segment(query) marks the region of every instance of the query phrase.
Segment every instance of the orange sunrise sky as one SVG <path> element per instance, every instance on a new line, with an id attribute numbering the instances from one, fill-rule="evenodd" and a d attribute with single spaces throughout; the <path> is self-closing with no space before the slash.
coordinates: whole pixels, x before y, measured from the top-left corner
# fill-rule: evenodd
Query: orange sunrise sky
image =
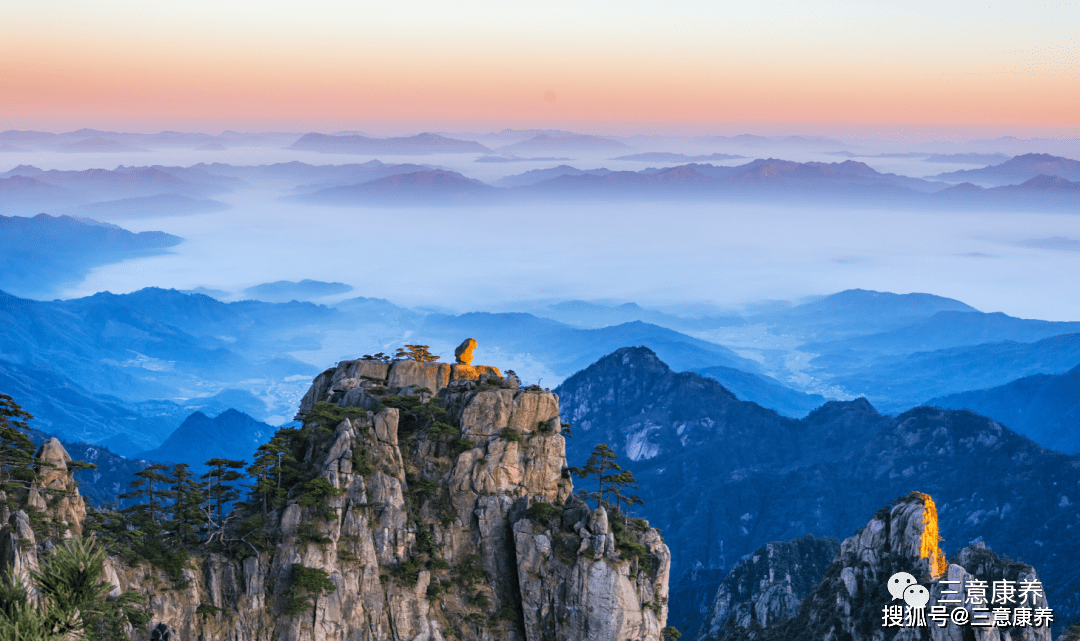
<path id="1" fill-rule="evenodd" d="M 502 126 L 561 123 L 669 123 L 691 129 L 713 123 L 754 123 L 767 127 L 792 123 L 854 128 L 893 125 L 1054 132 L 1074 138 L 1080 122 L 1080 3 L 980 2 L 865 3 L 851 2 L 692 3 L 688 2 L 407 2 L 385 3 L 279 2 L 81 2 L 46 0 L 0 8 L 0 129 L 31 128 L 57 132 L 83 126 L 154 131 L 164 129 L 239 130 L 377 128 L 417 130 L 420 123 Z"/>

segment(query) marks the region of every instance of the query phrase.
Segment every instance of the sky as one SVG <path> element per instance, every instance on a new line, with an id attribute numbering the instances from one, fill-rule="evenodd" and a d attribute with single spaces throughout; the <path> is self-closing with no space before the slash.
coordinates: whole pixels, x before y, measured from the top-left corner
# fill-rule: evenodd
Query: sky
<path id="1" fill-rule="evenodd" d="M 723 133 L 724 126 L 761 131 L 792 126 L 806 134 L 940 127 L 1078 138 L 1080 129 L 1080 3 L 980 2 L 871 3 L 842 1 L 745 3 L 600 1 L 304 2 L 177 2 L 38 0 L 0 6 L 0 128 L 62 131 L 83 126 L 129 130 L 331 130 L 366 126 L 368 130 L 477 129 L 573 123 L 614 135 L 667 127 Z"/>

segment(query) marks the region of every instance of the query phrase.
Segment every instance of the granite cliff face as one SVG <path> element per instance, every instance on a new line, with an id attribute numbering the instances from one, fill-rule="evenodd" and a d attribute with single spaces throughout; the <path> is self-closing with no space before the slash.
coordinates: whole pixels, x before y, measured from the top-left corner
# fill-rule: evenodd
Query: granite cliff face
<path id="1" fill-rule="evenodd" d="M 981 543 L 966 547 L 947 562 L 938 544 L 940 539 L 936 507 L 930 495 L 913 492 L 879 511 L 866 526 L 840 544 L 838 553 L 811 591 L 798 604 L 791 591 L 769 591 L 765 580 L 747 596 L 733 593 L 729 586 L 759 563 L 757 557 L 740 563 L 718 591 L 711 617 L 703 628 L 698 641 L 839 641 L 861 641 L 892 639 L 945 641 L 1051 641 L 1051 625 L 993 625 L 995 603 L 995 582 L 1008 581 L 1018 588 L 1006 608 L 1010 623 L 1015 622 L 1016 608 L 1049 609 L 1037 572 L 1030 565 L 1002 559 Z M 903 610 L 905 603 L 891 592 L 889 583 L 897 573 L 906 573 L 928 593 L 921 626 L 918 617 L 887 619 L 884 614 L 889 606 Z M 775 612 L 777 617 L 740 616 L 749 602 L 756 612 Z M 1020 600 L 1024 583 L 1041 587 Z M 797 547 L 801 540 L 769 545 L 781 549 Z M 948 615 L 935 619 L 935 607 Z M 812 575 L 815 568 L 807 568 L 801 578 Z M 954 608 L 967 611 L 962 615 L 952 615 Z"/>
<path id="2" fill-rule="evenodd" d="M 59 441 L 52 437 L 38 448 L 36 455 L 40 462 L 36 467 L 39 479 L 19 492 L 23 495 L 18 497 L 25 505 L 26 509 L 10 512 L 5 500 L 7 495 L 0 490 L 0 581 L 10 575 L 18 578 L 25 585 L 29 584 L 30 572 L 38 569 L 38 542 L 27 511 L 38 511 L 50 524 L 49 531 L 58 540 L 81 535 L 86 514 L 84 502 L 73 479 L 73 471 L 69 466 L 72 460 Z"/>
<path id="3" fill-rule="evenodd" d="M 731 639 L 755 638 L 763 628 L 794 617 L 798 612 L 801 603 L 816 585 L 840 549 L 839 541 L 830 537 L 815 537 L 808 535 L 788 542 L 774 542 L 760 548 L 735 566 L 721 584 L 707 613 L 699 635 L 701 641 L 727 641 Z"/>
<path id="4" fill-rule="evenodd" d="M 666 618 L 670 555 L 658 533 L 641 520 L 622 520 L 586 505 L 572 493 L 556 394 L 536 388 L 520 389 L 516 377 L 491 367 L 402 361 L 345 361 L 316 378 L 297 414 L 311 438 L 300 465 L 308 477 L 331 487 L 320 502 L 293 498 L 267 515 L 267 545 L 257 552 L 235 555 L 197 553 L 177 583 L 148 563 L 128 564 L 113 556 L 106 566 L 106 579 L 120 591 L 135 590 L 149 597 L 150 629 L 158 638 L 246 640 L 429 640 L 458 639 L 532 641 L 604 639 L 659 641 Z M 432 400 L 447 421 L 418 425 L 410 409 Z M 333 589 L 306 589 L 302 574 L 312 569 L 324 571 Z M 289 609 L 297 593 L 313 601 L 313 607 Z M 245 536 L 238 528 L 225 536 Z"/>
<path id="5" fill-rule="evenodd" d="M 842 539 L 866 524 L 867 517 L 899 496 L 918 490 L 935 497 L 947 557 L 980 539 L 991 549 L 1037 567 L 1059 618 L 1065 625 L 1080 619 L 1080 565 L 1077 561 L 1075 532 L 1080 528 L 1080 457 L 1046 449 L 1001 424 L 971 412 L 920 406 L 897 416 L 882 415 L 864 399 L 827 403 L 802 419 L 791 419 L 736 397 L 718 383 L 691 373 L 674 373 L 647 348 L 623 348 L 563 382 L 558 389 L 564 421 L 573 424 L 574 438 L 567 444 L 570 464 L 581 466 L 596 443 L 608 443 L 637 478 L 645 504 L 641 512 L 662 531 L 675 559 L 669 622 L 684 632 L 696 630 L 705 618 L 721 581 L 740 559 L 772 541 L 789 541 L 808 533 Z"/>

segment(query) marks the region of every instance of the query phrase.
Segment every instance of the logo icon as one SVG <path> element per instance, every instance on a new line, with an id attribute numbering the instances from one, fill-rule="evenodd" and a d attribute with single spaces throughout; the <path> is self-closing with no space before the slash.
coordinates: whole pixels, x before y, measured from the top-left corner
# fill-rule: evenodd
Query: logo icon
<path id="1" fill-rule="evenodd" d="M 917 585 L 915 577 L 909 573 L 903 572 L 899 572 L 891 576 L 888 582 L 888 589 L 894 600 L 904 599 L 905 590 L 910 586 Z"/>
<path id="2" fill-rule="evenodd" d="M 907 587 L 903 594 L 903 598 L 906 604 L 911 607 L 917 609 L 925 607 L 928 602 L 930 597 L 929 590 L 925 587 L 918 584 L 912 584 Z"/>

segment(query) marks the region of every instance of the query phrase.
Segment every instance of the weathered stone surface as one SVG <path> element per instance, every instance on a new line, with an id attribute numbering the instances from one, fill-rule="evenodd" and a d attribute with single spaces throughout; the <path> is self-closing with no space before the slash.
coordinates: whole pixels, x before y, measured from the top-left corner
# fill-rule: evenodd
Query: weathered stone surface
<path id="1" fill-rule="evenodd" d="M 954 605 L 945 601 L 942 591 L 950 588 L 943 581 L 959 581 L 959 607 L 967 609 L 970 622 L 979 593 L 969 593 L 966 584 L 971 578 L 987 581 L 987 587 L 995 580 L 1037 580 L 1034 569 L 1022 563 L 1003 561 L 982 545 L 970 546 L 946 563 L 938 546 L 937 515 L 933 501 L 927 494 L 912 492 L 876 514 L 865 527 L 842 543 L 835 559 L 825 571 L 822 579 L 799 606 L 797 615 L 789 619 L 768 621 L 769 611 L 789 612 L 795 607 L 790 594 L 781 593 L 759 602 L 748 625 L 741 625 L 738 607 L 732 608 L 733 603 L 715 603 L 713 613 L 729 608 L 726 627 L 706 630 L 701 639 L 781 641 L 825 639 L 829 640 L 876 641 L 886 638 L 928 641 L 1050 641 L 1050 628 L 1030 626 L 981 627 L 949 623 L 943 627 L 928 619 L 933 607 L 942 606 L 950 613 Z M 926 607 L 928 625 L 893 629 L 888 637 L 884 635 L 882 614 L 885 606 L 898 604 L 888 590 L 888 579 L 899 571 L 914 575 L 917 583 L 930 589 L 930 600 Z M 1045 596 L 1039 596 L 1030 607 L 1048 608 Z M 976 569 L 970 573 L 961 563 Z M 717 599 L 726 597 L 722 588 Z"/>
<path id="2" fill-rule="evenodd" d="M 455 350 L 455 355 L 456 363 L 467 366 L 471 365 L 473 358 L 473 351 L 477 346 L 477 341 L 472 338 L 468 338 L 460 345 Z"/>
<path id="3" fill-rule="evenodd" d="M 450 381 L 467 380 L 479 380 L 481 376 L 486 374 L 501 378 L 501 371 L 496 367 L 492 366 L 476 365 L 456 364 L 452 366 Z"/>
<path id="4" fill-rule="evenodd" d="M 409 360 L 393 362 L 389 370 L 388 381 L 388 387 L 408 387 L 427 388 L 433 393 L 437 393 L 449 383 L 452 365 L 444 363 L 428 363 Z"/>
<path id="5" fill-rule="evenodd" d="M 86 515 L 85 505 L 74 482 L 68 465 L 73 461 L 58 439 L 51 438 L 42 444 L 35 455 L 42 461 L 37 467 L 39 479 L 30 487 L 28 501 L 31 506 L 48 514 L 52 520 L 65 526 L 66 536 L 82 536 L 82 523 Z"/>
<path id="6" fill-rule="evenodd" d="M 37 543 L 35 535 L 30 525 L 29 516 L 23 510 L 18 510 L 12 513 L 7 524 L 0 529 L 0 580 L 12 575 L 19 579 L 24 586 L 30 585 L 30 573 L 38 569 L 37 557 L 35 548 Z"/>
<path id="7" fill-rule="evenodd" d="M 300 415 L 320 401 L 342 404 L 363 394 L 406 393 L 420 386 L 441 391 L 435 402 L 446 406 L 456 434 L 399 431 L 400 410 L 365 411 L 332 425 L 308 423 L 306 452 L 298 463 L 309 477 L 325 479 L 338 493 L 315 505 L 300 502 L 301 488 L 292 488 L 284 506 L 269 511 L 269 546 L 244 559 L 196 550 L 180 584 L 145 562 L 129 566 L 116 557 L 108 558 L 104 573 L 113 599 L 131 589 L 145 595 L 151 617 L 145 638 L 244 641 L 444 641 L 448 636 L 469 641 L 632 639 L 659 641 L 664 622 L 670 555 L 655 530 L 638 528 L 630 536 L 647 550 L 647 562 L 621 558 L 607 512 L 592 513 L 572 492 L 555 394 L 504 388 L 496 369 L 448 389 L 451 365 L 410 362 L 348 361 L 315 378 Z M 312 608 L 298 617 L 283 614 L 297 563 L 325 571 L 335 590 L 318 595 Z M 6 567 L 25 574 L 37 555 L 33 542 L 20 544 L 16 532 L 32 534 L 24 514 L 0 533 L 0 555 Z M 565 506 L 553 531 L 522 518 L 532 501 Z M 71 480 L 67 467 L 47 479 L 52 484 Z M 579 555 L 576 530 L 589 534 Z M 59 513 L 81 522 L 77 511 Z M 48 456 L 64 461 L 61 448 Z"/>
<path id="8" fill-rule="evenodd" d="M 740 638 L 756 626 L 774 625 L 795 616 L 801 603 L 822 578 L 826 569 L 839 552 L 840 542 L 832 538 L 818 538 L 808 535 L 792 541 L 769 543 L 735 566 L 719 588 L 697 636 L 701 641 L 721 639 L 728 637 Z M 855 581 L 851 568 L 844 568 L 841 577 L 850 597 L 854 595 Z"/>
<path id="9" fill-rule="evenodd" d="M 615 551 L 602 543 L 597 547 L 577 544 L 579 539 L 567 522 L 572 517 L 565 512 L 560 519 L 561 527 L 553 531 L 529 519 L 520 519 L 513 527 L 518 566 L 517 570 L 528 641 L 552 641 L 566 639 L 659 639 L 666 618 L 667 596 L 667 572 L 670 567 L 670 556 L 655 530 L 648 530 L 637 535 L 639 543 L 645 546 L 657 572 L 639 572 L 638 560 L 621 559 Z M 606 541 L 607 535 L 596 535 L 593 540 Z M 607 513 L 594 519 L 607 522 Z"/>
<path id="10" fill-rule="evenodd" d="M 471 391 L 453 392 L 447 395 L 449 411 L 461 421 L 463 434 L 469 437 L 487 437 L 499 435 L 508 427 L 521 434 L 527 434 L 541 429 L 541 422 L 546 423 L 546 429 L 554 433 L 562 432 L 558 412 L 558 397 L 550 392 L 534 392 L 501 388 L 480 393 Z"/>

